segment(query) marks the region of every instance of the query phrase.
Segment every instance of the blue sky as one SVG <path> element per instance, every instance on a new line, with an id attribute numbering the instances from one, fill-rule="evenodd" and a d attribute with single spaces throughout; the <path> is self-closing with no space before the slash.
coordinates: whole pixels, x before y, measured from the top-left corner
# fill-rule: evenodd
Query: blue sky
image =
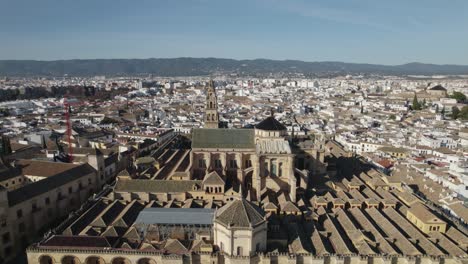
<path id="1" fill-rule="evenodd" d="M 266 58 L 271 59 L 296 59 L 308 61 L 336 61 L 390 64 L 413 62 L 468 65 L 468 0 L 258 0 L 32 0 L 0 0 L 0 59 L 28 59 L 51 60 L 59 59 L 132 58 L 215 57 L 242 59 Z"/>

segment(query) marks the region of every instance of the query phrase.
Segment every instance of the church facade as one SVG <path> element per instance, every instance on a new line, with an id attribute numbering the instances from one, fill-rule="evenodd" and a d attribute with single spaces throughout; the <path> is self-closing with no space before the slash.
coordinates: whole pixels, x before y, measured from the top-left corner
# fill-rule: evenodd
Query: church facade
<path id="1" fill-rule="evenodd" d="M 306 174 L 294 170 L 294 155 L 291 149 L 290 142 L 286 139 L 287 133 L 286 127 L 274 118 L 273 114 L 258 124 L 252 129 L 224 129 L 218 128 L 219 116 L 217 109 L 216 94 L 212 80 L 207 88 L 207 98 L 205 118 L 205 128 L 194 130 L 192 134 L 191 169 L 191 179 L 202 179 L 212 171 L 216 171 L 227 187 L 213 189 L 215 193 L 225 189 L 232 188 L 238 192 L 242 192 L 244 196 L 254 201 L 259 201 L 263 190 L 267 189 L 277 192 L 284 192 L 294 203 L 296 199 L 296 187 L 301 186 L 306 187 L 308 179 Z"/>

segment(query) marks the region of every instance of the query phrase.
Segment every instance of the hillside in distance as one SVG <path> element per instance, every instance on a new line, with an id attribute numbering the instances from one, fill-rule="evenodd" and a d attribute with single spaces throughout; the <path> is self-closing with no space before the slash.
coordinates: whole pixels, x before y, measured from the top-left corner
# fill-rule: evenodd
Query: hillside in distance
<path id="1" fill-rule="evenodd" d="M 390 66 L 384 65 L 335 62 L 308 62 L 296 60 L 270 60 L 266 59 L 240 60 L 216 58 L 192 58 L 133 59 L 97 59 L 42 61 L 28 60 L 0 60 L 0 76 L 61 76 L 65 75 L 76 76 L 87 76 L 104 75 L 108 76 L 152 74 L 158 76 L 191 76 L 234 73 L 239 75 L 280 74 L 301 73 L 306 75 L 323 74 L 376 74 L 399 75 L 468 75 L 468 65 L 443 65 L 412 63 Z"/>

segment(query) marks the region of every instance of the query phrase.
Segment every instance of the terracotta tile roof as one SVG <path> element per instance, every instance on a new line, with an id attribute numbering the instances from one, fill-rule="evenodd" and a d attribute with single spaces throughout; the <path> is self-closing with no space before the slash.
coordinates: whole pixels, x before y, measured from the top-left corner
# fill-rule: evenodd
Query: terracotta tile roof
<path id="1" fill-rule="evenodd" d="M 115 192 L 149 192 L 153 193 L 182 192 L 194 191 L 194 187 L 201 188 L 202 184 L 202 181 L 196 180 L 180 180 L 175 181 L 169 180 L 118 180 L 115 188 Z"/>
<path id="2" fill-rule="evenodd" d="M 50 177 L 69 170 L 80 166 L 80 165 L 69 163 L 54 162 L 34 160 L 18 160 L 15 165 L 22 169 L 23 175 L 30 176 Z"/>
<path id="3" fill-rule="evenodd" d="M 388 169 L 389 168 L 393 166 L 393 164 L 390 160 L 384 159 L 383 159 L 377 163 L 379 164 L 383 167 Z"/>
<path id="4" fill-rule="evenodd" d="M 420 220 L 424 222 L 425 223 L 446 223 L 443 221 L 430 211 L 427 207 L 420 203 L 416 203 L 412 205 L 411 206 L 408 210 L 410 212 Z"/>
<path id="5" fill-rule="evenodd" d="M 33 166 L 39 170 L 35 174 L 44 175 L 46 178 L 26 185 L 22 187 L 9 192 L 8 193 L 8 201 L 10 206 L 20 203 L 59 187 L 63 185 L 96 172 L 89 164 L 75 165 L 77 164 L 66 164 L 65 166 L 61 163 L 45 162 L 41 162 L 42 166 Z M 59 168 L 53 168 L 58 164 Z M 65 171 L 64 168 L 68 168 Z M 33 171 L 29 172 L 33 174 Z"/>

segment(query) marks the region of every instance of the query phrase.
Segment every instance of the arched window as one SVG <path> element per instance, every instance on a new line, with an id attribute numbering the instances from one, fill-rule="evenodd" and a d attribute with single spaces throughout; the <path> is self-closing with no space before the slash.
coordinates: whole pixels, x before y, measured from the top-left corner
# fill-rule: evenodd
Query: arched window
<path id="1" fill-rule="evenodd" d="M 53 264 L 53 261 L 51 257 L 47 255 L 43 255 L 45 256 L 41 256 L 39 259 L 39 264 Z"/>
<path id="2" fill-rule="evenodd" d="M 101 257 L 95 256 L 91 256 L 86 259 L 86 264 L 105 264 L 104 258 L 103 260 Z"/>
<path id="3" fill-rule="evenodd" d="M 111 263 L 112 264 L 131 264 L 131 263 L 128 259 L 121 257 L 116 257 L 118 258 L 114 258 Z"/>
<path id="4" fill-rule="evenodd" d="M 80 264 L 80 262 L 78 258 L 74 256 L 65 256 L 64 258 L 63 256 L 61 263 L 64 264 Z"/>
<path id="5" fill-rule="evenodd" d="M 210 106 L 208 107 L 213 108 L 213 102 L 210 102 L 209 104 Z"/>
<path id="6" fill-rule="evenodd" d="M 271 166 L 270 171 L 270 175 L 273 176 L 277 176 L 277 161 L 276 159 L 272 159 L 270 165 Z"/>
<path id="7" fill-rule="evenodd" d="M 138 260 L 137 264 L 156 264 L 156 261 L 152 260 L 154 259 L 147 258 L 143 258 L 139 260 Z"/>
<path id="8" fill-rule="evenodd" d="M 243 254 L 243 250 L 242 247 L 238 246 L 237 249 L 237 255 L 240 256 Z"/>

